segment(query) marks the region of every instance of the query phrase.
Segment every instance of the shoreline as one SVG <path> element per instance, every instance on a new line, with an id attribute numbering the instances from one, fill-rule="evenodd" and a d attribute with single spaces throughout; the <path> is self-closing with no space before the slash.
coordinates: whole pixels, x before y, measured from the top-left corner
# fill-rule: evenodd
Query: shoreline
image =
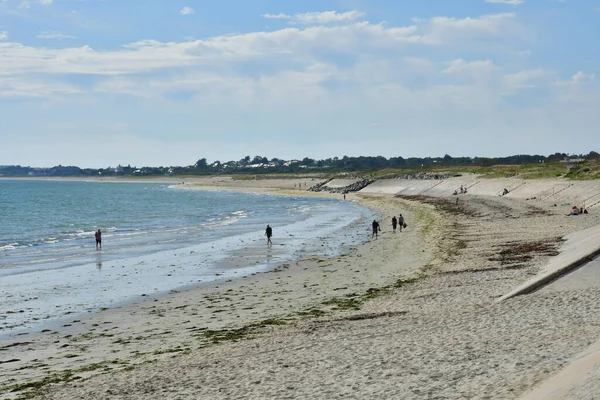
<path id="1" fill-rule="evenodd" d="M 305 260 L 206 290 L 175 293 L 164 299 L 150 299 L 136 308 L 108 310 L 88 325 L 98 324 L 90 333 L 88 326 L 66 327 L 50 338 L 60 343 L 36 343 L 39 361 L 54 357 L 44 373 L 57 378 L 56 383 L 72 381 L 76 376 L 81 383 L 60 383 L 46 398 L 102 398 L 109 387 L 113 397 L 148 398 L 147 392 L 159 396 L 176 393 L 193 399 L 201 395 L 216 398 L 247 396 L 279 397 L 293 393 L 302 397 L 325 397 L 342 393 L 359 398 L 371 395 L 390 396 L 389 377 L 382 380 L 396 358 L 402 366 L 390 371 L 400 382 L 393 395 L 417 399 L 430 392 L 452 398 L 471 397 L 512 398 L 557 370 L 563 364 L 547 356 L 552 353 L 573 354 L 597 331 L 591 328 L 565 337 L 555 336 L 551 348 L 540 351 L 540 340 L 550 332 L 539 331 L 544 319 L 568 320 L 574 318 L 552 300 L 553 312 L 544 311 L 549 302 L 537 296 L 524 296 L 502 305 L 493 304 L 496 298 L 535 272 L 552 253 L 554 238 L 599 222 L 597 215 L 587 219 L 566 219 L 550 208 L 541 208 L 516 200 L 473 197 L 458 208 L 441 199 L 406 200 L 384 195 L 367 196 L 351 194 L 348 199 L 359 199 L 367 206 L 381 209 L 382 215 L 396 215 L 400 210 L 407 218 L 409 230 L 393 237 L 384 219 L 382 236 L 355 248 L 349 255 L 330 259 Z M 512 239 L 529 243 L 548 243 L 517 257 L 501 252 L 501 246 Z M 278 362 L 294 367 L 291 371 L 313 385 L 287 384 L 282 379 L 294 380 Z M 480 366 L 469 363 L 459 354 L 487 352 Z M 41 371 L 29 368 L 20 371 L 23 381 L 39 379 Z M 357 387 L 348 392 L 342 377 L 350 373 Z M 389 363 L 372 365 L 367 371 L 360 369 L 374 357 Z M 177 371 L 178 381 L 169 383 L 164 371 Z M 270 368 L 279 371 L 277 378 L 260 374 Z M 531 336 L 530 342 L 520 343 L 506 339 Z M 200 376 L 193 373 L 197 364 L 204 365 Z M 225 379 L 231 386 L 215 391 Z M 437 362 L 422 364 L 435 353 Z M 86 365 L 96 365 L 92 371 L 81 369 Z M 205 382 L 202 388 L 194 386 L 194 381 Z M 58 371 L 74 370 L 68 377 Z M 8 374 L 0 372 L 0 379 L 5 382 Z M 268 189 L 279 193 L 288 187 Z M 523 365 L 514 370 L 514 359 Z M 523 318 L 535 323 L 517 323 Z M 500 225 L 496 218 L 508 218 Z M 523 348 L 538 349 L 531 354 Z M 276 364 L 268 354 L 276 354 Z M 551 335 L 561 335 L 555 328 Z"/>
<path id="2" fill-rule="evenodd" d="M 5 276 L 6 283 L 14 288 L 3 292 L 6 297 L 17 299 L 25 294 L 28 300 L 7 303 L 5 311 L 4 324 L 7 328 L 0 334 L 0 347 L 21 335 L 56 327 L 61 321 L 86 317 L 100 309 L 124 307 L 140 301 L 139 296 L 157 298 L 170 292 L 216 286 L 225 281 L 235 280 L 242 276 L 267 272 L 281 265 L 295 262 L 301 257 L 298 253 L 309 252 L 313 258 L 332 258 L 347 253 L 347 248 L 364 243 L 367 239 L 353 237 L 347 231 L 353 231 L 369 217 L 367 209 L 354 205 L 325 201 L 324 204 L 331 215 L 335 215 L 338 219 L 319 218 L 317 214 L 311 214 L 306 221 L 297 221 L 279 228 L 277 232 L 278 240 L 273 248 L 263 249 L 261 231 L 243 233 L 193 245 L 189 244 L 179 248 L 144 254 L 129 258 L 103 259 L 96 251 L 96 261 L 55 270 L 35 269 L 22 272 L 35 282 L 51 281 L 68 290 L 68 298 L 55 291 L 54 296 L 42 283 L 39 289 L 30 289 L 28 285 L 22 285 L 23 275 L 19 273 Z M 38 292 L 55 297 L 57 310 L 43 308 L 43 297 L 38 297 Z M 89 293 L 85 286 L 91 284 L 104 287 L 99 296 Z M 172 284 L 149 281 L 167 273 Z M 71 296 L 86 307 L 76 308 Z M 139 278 L 148 284 L 139 284 L 135 281 L 140 268 Z M 133 282 L 121 282 L 118 276 L 128 276 L 132 278 L 122 278 Z M 286 194 L 271 192 L 264 194 L 282 196 Z M 317 239 L 315 235 L 326 235 L 324 240 Z M 310 228 L 316 221 L 320 223 L 319 227 Z M 217 247 L 223 251 L 211 251 Z"/>
<path id="3" fill-rule="evenodd" d="M 335 262 L 349 256 L 345 254 L 339 257 L 304 257 L 292 263 L 285 263 L 268 271 L 257 273 L 233 280 L 210 282 L 182 290 L 173 290 L 168 294 L 149 296 L 129 304 L 107 309 L 77 318 L 66 317 L 55 329 L 44 329 L 41 333 L 21 334 L 4 340 L 0 347 L 2 359 L 17 360 L 3 364 L 5 371 L 0 373 L 0 388 L 38 380 L 87 365 L 103 364 L 110 358 L 108 350 L 101 349 L 115 343 L 128 342 L 132 331 L 137 331 L 139 338 L 148 329 L 145 325 L 156 316 L 163 318 L 161 312 L 156 310 L 184 311 L 199 298 L 204 298 L 204 309 L 191 315 L 203 314 L 205 329 L 216 330 L 235 328 L 245 324 L 251 324 L 264 319 L 284 317 L 305 312 L 311 313 L 310 308 L 320 298 L 325 301 L 334 295 L 340 295 L 351 290 L 351 281 L 337 283 L 334 278 L 324 284 L 315 272 L 323 270 L 325 274 L 331 273 L 328 268 Z M 166 340 L 158 335 L 132 349 L 129 355 L 117 359 L 126 367 L 148 361 L 139 355 L 146 352 L 153 360 L 162 358 L 158 353 L 170 354 L 169 348 L 186 342 L 180 337 L 190 333 L 186 330 L 179 332 L 178 336 Z M 243 292 L 245 287 L 259 286 L 252 291 L 260 294 L 251 294 L 254 298 L 273 297 L 273 303 L 260 301 L 256 304 L 238 308 L 241 315 L 222 317 L 223 309 L 213 310 L 220 299 L 228 299 L 233 291 Z M 304 293 L 299 295 L 287 289 L 287 297 L 296 304 L 288 309 L 278 307 L 276 301 L 284 301 L 278 294 L 280 282 L 272 276 L 285 272 L 297 284 L 303 280 L 312 281 L 311 285 L 327 285 L 329 289 L 321 290 L 315 300 L 313 288 L 303 285 Z M 334 197 L 324 193 L 315 193 L 274 188 L 269 190 L 257 189 L 253 191 L 268 194 L 301 196 L 306 193 L 312 197 Z M 152 324 L 163 327 L 177 325 L 181 318 L 177 316 L 167 321 L 152 321 Z M 366 228 L 363 244 L 349 247 L 351 253 L 360 253 L 369 242 Z M 76 348 L 86 351 L 85 362 L 74 356 Z M 215 190 L 246 190 L 235 188 L 214 187 Z M 11 376 L 11 371 L 20 371 L 18 378 Z M 188 187 L 184 189 L 206 189 Z M 245 296 L 237 295 L 243 300 Z M 91 352 L 88 346 L 94 347 Z"/>

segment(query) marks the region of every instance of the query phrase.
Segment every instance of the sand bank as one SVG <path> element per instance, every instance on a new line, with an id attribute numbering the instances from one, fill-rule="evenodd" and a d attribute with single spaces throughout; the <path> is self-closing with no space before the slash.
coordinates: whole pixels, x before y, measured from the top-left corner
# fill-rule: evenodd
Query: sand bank
<path id="1" fill-rule="evenodd" d="M 410 200 L 385 196 L 350 195 L 387 216 L 380 238 L 354 248 L 348 255 L 334 259 L 305 259 L 264 274 L 259 274 L 213 287 L 189 290 L 122 309 L 109 310 L 46 333 L 25 338 L 0 352 L 2 359 L 20 360 L 2 364 L 1 386 L 37 381 L 48 399 L 141 398 L 405 398 L 514 398 L 559 370 L 600 335 L 600 293 L 592 288 L 581 291 L 539 292 L 497 304 L 495 300 L 537 272 L 543 263 L 556 254 L 562 236 L 599 223 L 600 218 L 594 215 L 578 218 L 565 217 L 561 209 L 510 198 L 463 197 L 457 206 L 454 198 L 414 198 Z M 289 193 L 299 182 L 249 181 L 233 189 Z M 408 218 L 409 230 L 393 234 L 386 220 L 401 212 Z M 197 184 L 220 188 L 231 188 L 231 183 L 210 181 Z M 357 227 L 357 234 L 370 235 L 367 227 Z"/>

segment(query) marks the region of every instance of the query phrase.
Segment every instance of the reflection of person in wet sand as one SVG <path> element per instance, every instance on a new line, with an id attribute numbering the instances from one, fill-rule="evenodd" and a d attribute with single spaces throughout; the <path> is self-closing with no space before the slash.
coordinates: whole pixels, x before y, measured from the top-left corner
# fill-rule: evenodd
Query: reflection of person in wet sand
<path id="1" fill-rule="evenodd" d="M 266 228 L 265 234 L 267 237 L 267 244 L 269 247 L 272 246 L 272 240 L 271 242 L 272 233 L 272 229 L 268 224 Z"/>
<path id="2" fill-rule="evenodd" d="M 97 250 L 102 248 L 101 230 L 99 229 L 97 229 L 96 233 L 95 231 L 96 248 Z"/>

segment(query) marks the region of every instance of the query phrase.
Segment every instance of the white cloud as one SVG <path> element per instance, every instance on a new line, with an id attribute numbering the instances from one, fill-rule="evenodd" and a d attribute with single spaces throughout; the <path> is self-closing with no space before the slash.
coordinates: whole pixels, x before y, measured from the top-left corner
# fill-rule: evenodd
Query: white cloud
<path id="1" fill-rule="evenodd" d="M 501 13 L 499 14 L 492 14 L 474 18 L 466 17 L 468 18 L 458 19 L 450 17 L 435 17 L 428 21 L 431 30 L 430 37 L 439 42 L 460 39 L 470 39 L 475 38 L 479 39 L 485 36 L 497 37 L 502 36 L 509 36 L 514 34 L 517 24 L 515 20 L 516 14 L 512 13 Z"/>
<path id="2" fill-rule="evenodd" d="M 6 31 L 0 31 L 0 41 L 3 40 L 7 40 L 8 38 L 8 32 Z"/>
<path id="3" fill-rule="evenodd" d="M 266 14 L 260 15 L 264 18 L 271 19 L 281 19 L 288 20 L 292 23 L 296 23 L 308 25 L 322 24 L 326 24 L 338 22 L 351 22 L 361 18 L 366 14 L 358 11 L 351 11 L 339 13 L 335 11 L 326 11 L 324 12 L 311 12 L 292 15 L 282 14 Z"/>
<path id="4" fill-rule="evenodd" d="M 17 43 L 0 43 L 0 53 L 4 56 L 0 77 L 4 83 L 0 96 L 59 96 L 94 92 L 131 95 L 146 98 L 160 98 L 174 92 L 185 92 L 192 98 L 200 97 L 224 104 L 234 101 L 262 102 L 276 106 L 275 99 L 289 105 L 290 92 L 302 99 L 352 105 L 351 97 L 360 93 L 362 102 L 394 102 L 395 96 L 407 99 L 418 94 L 423 96 L 423 101 L 436 102 L 454 101 L 469 102 L 471 97 L 487 102 L 494 102 L 500 95 L 558 80 L 556 74 L 543 69 L 507 70 L 488 59 L 467 61 L 458 57 L 442 63 L 423 57 L 411 57 L 413 46 L 428 46 L 444 44 L 444 52 L 468 51 L 469 40 L 474 39 L 478 44 L 513 34 L 513 30 L 503 28 L 517 24 L 512 13 L 460 19 L 439 17 L 428 20 L 417 26 L 392 26 L 364 21 L 332 26 L 312 26 L 301 29 L 294 27 L 266 32 L 253 32 L 182 42 L 164 42 L 144 40 L 126 45 L 117 50 L 95 50 L 89 46 L 65 48 L 32 47 Z M 90 74 L 98 76 L 92 89 L 63 78 L 70 74 Z M 275 72 L 242 73 L 247 62 L 280 66 Z M 356 56 L 356 65 L 349 67 L 335 63 L 336 54 Z M 41 32 L 47 38 L 59 38 L 61 34 Z M 347 90 L 351 95 L 334 98 L 332 93 L 341 93 Z"/>
<path id="5" fill-rule="evenodd" d="M 51 5 L 53 2 L 53 0 L 39 0 L 39 3 L 43 5 Z"/>
<path id="6" fill-rule="evenodd" d="M 195 10 L 193 8 L 186 6 L 187 7 L 183 7 L 180 12 L 181 15 L 188 15 L 195 14 Z"/>
<path id="7" fill-rule="evenodd" d="M 270 19 L 291 19 L 292 17 L 292 16 L 285 14 L 263 14 L 261 15 L 263 18 Z"/>
<path id="8" fill-rule="evenodd" d="M 325 12 L 312 12 L 301 14 L 295 15 L 295 20 L 303 24 L 325 24 L 333 22 L 350 22 L 360 18 L 366 14 L 356 11 L 352 11 L 340 13 L 333 11 L 327 11 Z"/>
<path id="9" fill-rule="evenodd" d="M 271 60 L 275 58 L 292 62 L 304 62 L 314 60 L 319 52 L 378 52 L 386 49 L 396 51 L 404 44 L 427 44 L 427 38 L 416 34 L 416 27 L 389 27 L 362 22 L 350 25 L 325 27 L 320 26 L 303 29 L 289 28 L 271 32 L 255 32 L 244 34 L 221 36 L 209 39 L 186 42 L 161 42 L 150 40 L 145 40 L 127 45 L 121 50 L 97 51 L 88 46 L 56 49 L 50 48 L 38 48 L 16 43 L 0 43 L 0 51 L 3 55 L 3 63 L 0 75 L 31 73 L 52 74 L 66 74 L 70 73 L 108 75 L 128 74 L 167 68 L 203 65 L 210 65 L 221 62 L 231 62 L 238 63 L 250 60 Z"/>
<path id="10" fill-rule="evenodd" d="M 490 72 L 494 67 L 494 63 L 490 60 L 480 60 L 469 62 L 462 59 L 456 59 L 448 63 L 449 65 L 446 69 L 441 72 L 448 74 L 459 74 L 464 72 L 477 74 L 483 72 Z"/>
<path id="11" fill-rule="evenodd" d="M 520 5 L 524 3 L 524 0 L 485 0 L 486 3 L 500 4 L 504 4 L 516 6 Z"/>
<path id="12" fill-rule="evenodd" d="M 541 68 L 533 69 L 524 70 L 514 73 L 505 75 L 502 79 L 503 84 L 505 88 L 509 93 L 513 93 L 521 89 L 527 89 L 534 88 L 543 82 L 547 84 L 556 80 L 555 73 Z"/>
<path id="13" fill-rule="evenodd" d="M 532 51 L 530 50 L 521 50 L 523 51 L 519 51 L 515 54 L 521 57 L 526 58 L 530 57 L 532 55 Z"/>
<path id="14" fill-rule="evenodd" d="M 77 38 L 74 36 L 58 32 L 46 31 L 42 31 L 44 32 L 40 32 L 37 36 L 37 38 L 44 39 L 72 39 Z"/>
<path id="15" fill-rule="evenodd" d="M 578 84 L 582 83 L 586 81 L 592 81 L 596 78 L 594 73 L 590 74 L 587 74 L 582 71 L 578 71 L 575 75 L 573 75 L 570 82 L 574 84 Z"/>

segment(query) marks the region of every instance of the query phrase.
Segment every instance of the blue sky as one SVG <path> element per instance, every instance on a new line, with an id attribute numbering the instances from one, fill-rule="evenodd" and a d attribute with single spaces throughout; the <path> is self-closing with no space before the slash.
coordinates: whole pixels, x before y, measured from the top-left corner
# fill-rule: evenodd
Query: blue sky
<path id="1" fill-rule="evenodd" d="M 121 1 L 111 0 L 0 0 L 0 163 L 36 166 L 77 165 L 84 167 L 190 165 L 200 158 L 224 161 L 256 155 L 285 158 L 373 155 L 394 156 L 500 156 L 516 154 L 585 153 L 598 148 L 600 120 L 600 0 L 455 0 L 407 1 L 319 0 Z"/>

